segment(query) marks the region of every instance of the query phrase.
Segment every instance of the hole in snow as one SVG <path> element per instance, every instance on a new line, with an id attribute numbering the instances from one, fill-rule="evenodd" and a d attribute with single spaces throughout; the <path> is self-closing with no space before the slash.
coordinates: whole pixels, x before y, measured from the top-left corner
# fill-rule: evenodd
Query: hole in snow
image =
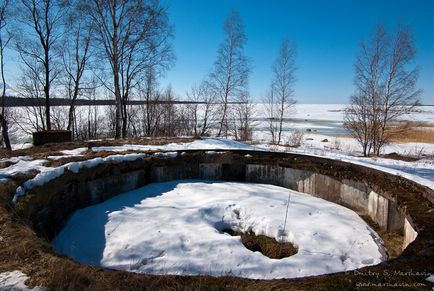
<path id="1" fill-rule="evenodd" d="M 241 241 L 244 246 L 248 249 L 254 252 L 259 252 L 268 257 L 272 259 L 280 259 L 292 256 L 298 253 L 298 247 L 290 242 L 279 242 L 272 238 L 262 235 L 257 235 L 253 232 L 249 232 L 245 233 L 235 231 L 231 229 L 224 229 L 223 232 L 227 233 L 232 236 L 241 236 Z"/>

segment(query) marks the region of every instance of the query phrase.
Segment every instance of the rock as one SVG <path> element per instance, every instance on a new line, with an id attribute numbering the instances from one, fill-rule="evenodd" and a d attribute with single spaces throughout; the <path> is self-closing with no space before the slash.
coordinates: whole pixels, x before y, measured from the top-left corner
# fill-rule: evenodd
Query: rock
<path id="1" fill-rule="evenodd" d="M 329 140 L 328 139 L 324 139 L 320 142 L 329 142 Z"/>

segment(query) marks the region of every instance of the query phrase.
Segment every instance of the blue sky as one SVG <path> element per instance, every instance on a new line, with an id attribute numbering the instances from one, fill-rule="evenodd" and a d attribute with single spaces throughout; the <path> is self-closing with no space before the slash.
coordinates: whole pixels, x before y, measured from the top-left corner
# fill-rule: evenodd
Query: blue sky
<path id="1" fill-rule="evenodd" d="M 161 82 L 162 85 L 171 84 L 181 100 L 185 95 L 185 91 L 195 83 L 199 83 L 210 70 L 215 59 L 217 49 L 224 37 L 222 30 L 223 22 L 232 9 L 236 9 L 243 19 L 248 39 L 245 52 L 252 62 L 252 71 L 249 84 L 251 94 L 255 101 L 260 101 L 267 89 L 271 79 L 271 66 L 277 55 L 282 39 L 287 36 L 296 42 L 298 51 L 297 66 L 296 100 L 300 103 L 346 103 L 353 92 L 353 64 L 361 41 L 368 39 L 375 26 L 380 23 L 390 30 L 394 29 L 399 21 L 412 27 L 418 52 L 416 62 L 420 69 L 419 87 L 424 91 L 420 101 L 434 105 L 434 0 L 385 0 L 381 1 L 367 0 L 335 0 L 331 1 L 305 0 L 164 0 L 169 7 L 169 16 L 175 28 L 175 36 L 174 47 L 177 58 L 176 64 Z"/>
<path id="2" fill-rule="evenodd" d="M 175 65 L 160 82 L 161 86 L 171 85 L 179 99 L 185 99 L 185 93 L 192 85 L 197 84 L 211 71 L 218 47 L 224 38 L 222 25 L 232 9 L 236 9 L 243 19 L 248 39 L 245 50 L 252 63 L 252 70 L 249 83 L 250 92 L 255 102 L 260 102 L 268 88 L 271 80 L 271 66 L 276 58 L 283 38 L 288 37 L 296 41 L 298 53 L 296 63 L 298 69 L 296 75 L 295 95 L 299 103 L 347 103 L 354 90 L 353 83 L 353 65 L 361 41 L 369 39 L 372 32 L 378 24 L 382 24 L 389 30 L 393 30 L 400 21 L 413 29 L 417 53 L 416 63 L 420 70 L 418 86 L 424 91 L 420 99 L 425 104 L 434 104 L 434 0 L 301 0 L 161 0 L 169 9 L 169 17 L 175 29 L 174 49 L 177 59 Z M 19 75 L 19 56 L 9 48 L 5 54 L 6 72 L 6 80 L 13 86 L 17 85 L 15 77 Z"/>

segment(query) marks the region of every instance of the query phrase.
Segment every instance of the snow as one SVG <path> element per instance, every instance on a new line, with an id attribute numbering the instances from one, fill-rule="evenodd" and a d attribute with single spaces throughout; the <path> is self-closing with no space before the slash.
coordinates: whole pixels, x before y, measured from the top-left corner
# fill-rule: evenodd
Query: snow
<path id="1" fill-rule="evenodd" d="M 83 153 L 89 149 L 85 147 L 83 147 L 75 149 L 71 150 L 64 150 L 59 152 L 63 155 L 51 156 L 46 157 L 51 160 L 59 160 L 63 158 L 72 157 L 78 157 L 83 156 Z"/>
<path id="2" fill-rule="evenodd" d="M 112 151 L 119 152 L 131 150 L 141 151 L 156 150 L 167 151 L 191 149 L 197 149 L 208 150 L 207 153 L 215 152 L 215 150 L 247 150 L 270 151 L 294 153 L 328 158 L 366 166 L 396 175 L 399 175 L 434 189 L 434 161 L 430 160 L 423 160 L 412 162 L 407 162 L 381 158 L 365 158 L 354 156 L 358 147 L 357 143 L 353 139 L 347 138 L 333 138 L 323 135 L 311 135 L 313 140 L 304 141 L 301 147 L 297 148 L 291 148 L 280 146 L 271 146 L 265 143 L 250 145 L 236 141 L 219 138 L 208 138 L 187 143 L 172 144 L 155 146 L 143 145 L 130 145 L 107 147 L 96 147 L 91 150 L 98 151 Z M 409 154 L 411 150 L 415 153 L 420 151 L 423 148 L 426 152 L 434 154 L 434 144 L 412 143 L 405 143 L 403 144 L 391 144 L 386 147 L 386 152 L 397 152 L 403 154 Z M 327 138 L 329 142 L 320 142 Z"/>
<path id="3" fill-rule="evenodd" d="M 20 161 L 31 161 L 33 158 L 30 156 L 19 156 L 15 157 L 5 158 L 0 159 L 0 162 L 5 162 L 16 163 Z"/>
<path id="4" fill-rule="evenodd" d="M 27 142 L 25 143 L 15 143 L 11 144 L 12 150 L 18 150 L 27 149 L 33 147 L 33 144 L 31 143 Z"/>
<path id="5" fill-rule="evenodd" d="M 173 181 L 164 183 L 156 183 L 115 197 L 103 203 L 77 211 L 53 242 L 56 250 L 84 263 L 141 273 L 194 275 L 203 274 L 218 276 L 231 275 L 257 279 L 290 278 L 352 270 L 363 266 L 379 264 L 384 258 L 384 250 L 379 237 L 356 213 L 342 206 L 317 198 L 280 187 L 262 184 L 184 181 Z M 300 248 L 296 255 L 279 260 L 269 258 L 258 252 L 253 252 L 245 248 L 238 237 L 233 237 L 221 231 L 226 228 L 244 231 L 250 231 L 276 238 L 283 225 L 289 192 L 291 195 L 287 227 L 288 239 Z"/>
<path id="6" fill-rule="evenodd" d="M 129 145 L 106 147 L 93 147 L 92 151 L 112 151 L 117 152 L 132 151 L 170 151 L 165 153 L 161 152 L 155 154 L 156 156 L 177 157 L 176 151 L 193 149 L 205 150 L 207 154 L 218 154 L 220 150 L 251 150 L 285 152 L 322 157 L 362 165 L 404 177 L 434 189 L 434 161 L 425 159 L 413 162 L 407 162 L 381 158 L 364 158 L 356 156 L 358 145 L 351 138 L 333 138 L 322 135 L 310 135 L 312 140 L 304 141 L 300 148 L 291 148 L 280 146 L 271 146 L 265 143 L 250 145 L 241 142 L 220 138 L 207 138 L 191 142 L 153 146 L 149 145 Z M 46 167 L 47 160 L 34 160 L 30 157 L 24 156 L 0 160 L 2 162 L 8 161 L 14 164 L 0 170 L 0 182 L 7 181 L 10 177 L 19 173 L 26 173 L 32 171 L 40 172 L 35 178 L 28 181 L 23 185 L 25 191 L 41 185 L 63 174 L 65 168 L 76 174 L 82 168 L 91 168 L 103 163 L 109 162 L 130 161 L 145 157 L 144 152 L 136 154 L 117 154 L 102 158 L 96 158 L 85 161 L 68 163 L 57 168 Z M 422 148 L 427 152 L 434 154 L 434 144 L 406 143 L 388 145 L 386 149 L 391 148 L 395 151 L 401 149 L 398 153 L 420 152 Z M 80 155 L 87 148 L 79 148 L 72 150 L 64 151 L 64 153 L 73 156 Z M 21 194 L 17 193 L 14 198 L 15 202 Z M 327 138 L 329 142 L 320 142 Z"/>
<path id="7" fill-rule="evenodd" d="M 0 290 L 7 290 L 16 291 L 20 290 L 27 291 L 25 290 L 41 291 L 45 289 L 38 287 L 36 287 L 31 289 L 25 285 L 25 281 L 28 279 L 27 275 L 21 272 L 21 271 L 16 270 L 11 272 L 6 272 L 0 273 Z"/>
<path id="8" fill-rule="evenodd" d="M 93 147 L 92 150 L 95 151 L 112 151 L 116 152 L 131 151 L 170 151 L 193 150 L 198 149 L 202 150 L 211 149 L 213 150 L 218 149 L 224 150 L 235 149 L 251 149 L 251 147 L 244 143 L 236 141 L 219 138 L 205 138 L 200 140 L 196 140 L 192 142 L 182 143 L 172 143 L 164 145 L 131 145 L 113 146 L 109 146 Z"/>
<path id="9" fill-rule="evenodd" d="M 434 283 L 434 274 L 431 275 L 425 279 L 429 282 Z"/>
<path id="10" fill-rule="evenodd" d="M 294 113 L 293 111 L 292 117 L 298 119 L 316 120 L 339 121 L 344 121 L 344 112 L 346 105 L 344 104 L 295 104 Z M 403 116 L 402 120 L 419 121 L 434 122 L 434 106 L 416 106 L 410 114 Z M 266 116 L 265 112 L 265 108 L 264 104 L 255 104 L 255 111 L 257 116 Z"/>
<path id="11" fill-rule="evenodd" d="M 71 150 L 65 150 L 61 151 L 62 154 L 70 156 L 75 156 L 80 155 L 89 149 L 86 147 L 80 147 L 82 148 L 78 148 Z"/>
<path id="12" fill-rule="evenodd" d="M 46 168 L 44 165 L 49 162 L 46 160 L 33 160 L 32 161 L 30 157 L 20 157 L 16 158 L 9 159 L 13 164 L 8 167 L 1 169 L 0 170 L 0 177 L 5 178 L 15 175 L 19 173 L 27 173 L 33 171 L 42 171 Z"/>

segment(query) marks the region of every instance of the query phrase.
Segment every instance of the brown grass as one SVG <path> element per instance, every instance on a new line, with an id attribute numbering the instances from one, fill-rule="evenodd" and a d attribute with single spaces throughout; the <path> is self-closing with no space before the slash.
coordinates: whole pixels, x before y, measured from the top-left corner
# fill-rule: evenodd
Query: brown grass
<path id="1" fill-rule="evenodd" d="M 62 143 L 55 143 L 47 144 L 40 146 L 34 146 L 30 148 L 26 149 L 11 151 L 4 150 L 0 150 L 0 158 L 6 158 L 10 157 L 28 155 L 32 156 L 36 158 L 42 158 L 51 155 L 60 155 L 60 151 L 65 150 L 70 150 L 75 149 L 81 147 L 88 147 L 88 148 L 100 146 L 119 146 L 128 144 L 141 145 L 163 145 L 171 143 L 182 143 L 191 142 L 199 138 L 181 138 L 175 137 L 173 138 L 137 138 L 123 139 L 115 140 L 111 139 L 96 141 L 77 141 Z"/>
<path id="2" fill-rule="evenodd" d="M 390 139 L 392 140 L 390 141 L 397 142 L 403 142 L 401 143 L 410 142 L 418 142 L 429 143 L 434 144 L 434 130 L 432 129 L 410 128 L 412 129 L 410 129 L 398 134 Z"/>
<path id="3" fill-rule="evenodd" d="M 383 239 L 384 245 L 387 251 L 388 259 L 393 259 L 398 257 L 402 253 L 402 249 L 404 242 L 404 236 L 397 233 L 389 232 L 383 229 L 376 223 L 367 215 L 359 213 L 359 215 L 377 234 Z"/>
<path id="4" fill-rule="evenodd" d="M 235 231 L 231 229 L 226 229 L 222 231 L 234 236 L 241 236 L 241 241 L 246 248 L 254 252 L 259 251 L 264 255 L 270 258 L 275 259 L 280 259 L 288 257 L 294 255 L 298 252 L 298 248 L 290 242 L 279 242 L 272 238 L 262 235 L 257 235 L 252 232 L 243 233 Z"/>

